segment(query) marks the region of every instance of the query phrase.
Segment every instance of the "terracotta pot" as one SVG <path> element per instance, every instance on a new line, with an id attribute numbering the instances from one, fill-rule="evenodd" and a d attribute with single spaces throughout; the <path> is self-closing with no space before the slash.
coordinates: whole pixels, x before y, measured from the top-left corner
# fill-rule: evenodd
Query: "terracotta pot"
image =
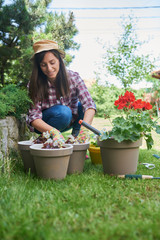
<path id="1" fill-rule="evenodd" d="M 123 174 L 132 174 L 136 172 L 137 171 L 137 167 L 139 155 L 139 148 L 142 144 L 142 139 L 139 140 L 135 142 L 129 141 L 124 141 L 120 143 L 119 143 L 113 139 L 106 139 L 108 140 L 100 141 L 98 139 L 98 146 L 100 146 L 100 148 L 102 160 L 104 174 L 116 174 L 114 175 Z"/>
<path id="2" fill-rule="evenodd" d="M 72 155 L 73 150 L 73 146 L 69 144 L 64 145 L 66 146 L 65 148 L 53 149 L 42 149 L 43 144 L 36 144 L 31 146 L 30 147 L 30 152 L 32 156 L 33 156 L 37 174 L 40 177 L 46 179 L 53 179 L 57 180 L 59 179 L 63 179 L 66 177 L 69 161 L 71 153 Z"/>
<path id="3" fill-rule="evenodd" d="M 81 173 L 83 172 L 85 160 L 87 150 L 89 147 L 89 143 L 84 143 L 80 144 L 73 144 L 73 152 L 71 156 L 69 162 L 67 174 L 68 172 L 68 174 Z"/>
<path id="4" fill-rule="evenodd" d="M 95 146 L 91 144 L 89 147 L 89 150 L 91 161 L 93 164 L 102 164 L 102 160 L 101 156 L 100 147 Z"/>
<path id="5" fill-rule="evenodd" d="M 36 171 L 34 161 L 32 155 L 30 153 L 30 147 L 32 144 L 32 142 L 30 141 L 22 141 L 18 142 L 18 148 L 19 148 L 23 163 L 25 172 L 29 172 L 29 171 L 34 174 L 36 174 Z"/>

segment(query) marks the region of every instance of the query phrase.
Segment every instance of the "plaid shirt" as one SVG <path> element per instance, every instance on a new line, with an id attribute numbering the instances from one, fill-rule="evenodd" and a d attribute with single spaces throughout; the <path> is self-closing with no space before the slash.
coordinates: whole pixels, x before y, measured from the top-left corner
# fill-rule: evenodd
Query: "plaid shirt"
<path id="1" fill-rule="evenodd" d="M 50 81 L 49 84 L 49 93 L 48 97 L 49 98 L 44 101 L 40 102 L 40 101 L 30 108 L 28 113 L 27 120 L 28 127 L 29 127 L 32 132 L 35 129 L 31 126 L 31 122 L 37 119 L 42 119 L 42 111 L 55 105 L 60 104 L 67 106 L 71 109 L 73 117 L 72 120 L 73 122 L 75 119 L 74 117 L 77 115 L 78 111 L 78 101 L 80 101 L 83 107 L 84 113 L 88 108 L 96 109 L 94 101 L 93 101 L 89 92 L 84 82 L 81 78 L 77 72 L 74 72 L 70 70 L 68 70 L 70 86 L 70 95 L 67 97 L 60 97 L 59 101 L 56 97 L 56 92 L 55 87 L 50 84 Z"/>

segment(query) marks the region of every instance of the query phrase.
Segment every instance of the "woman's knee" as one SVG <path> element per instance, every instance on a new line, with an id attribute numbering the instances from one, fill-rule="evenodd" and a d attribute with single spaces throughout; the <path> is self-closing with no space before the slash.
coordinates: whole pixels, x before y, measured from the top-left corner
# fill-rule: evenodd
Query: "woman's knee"
<path id="1" fill-rule="evenodd" d="M 72 119 L 72 112 L 70 108 L 66 106 L 61 105 L 60 109 L 59 107 L 59 112 L 57 114 L 58 117 L 62 119 L 61 120 L 65 123 L 66 122 L 68 122 L 68 126 Z"/>
<path id="2" fill-rule="evenodd" d="M 42 119 L 49 124 L 54 127 L 59 128 L 57 129 L 62 130 L 66 128 L 70 123 L 72 119 L 72 112 L 70 108 L 66 106 L 62 105 L 57 105 L 48 109 L 43 112 L 43 117 Z"/>

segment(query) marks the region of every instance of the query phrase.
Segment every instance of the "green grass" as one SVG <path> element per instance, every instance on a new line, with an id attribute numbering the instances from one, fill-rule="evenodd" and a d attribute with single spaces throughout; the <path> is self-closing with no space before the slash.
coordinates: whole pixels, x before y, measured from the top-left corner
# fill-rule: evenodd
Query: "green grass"
<path id="1" fill-rule="evenodd" d="M 42 240 L 69 240 L 73 239 L 80 240 L 123 240 L 130 239 L 141 240 L 160 239 L 160 180 L 134 180 L 120 179 L 103 174 L 102 165 L 93 165 L 90 159 L 86 160 L 83 174 L 68 175 L 65 179 L 60 181 L 50 180 L 43 180 L 29 174 L 24 173 L 21 159 L 19 156 L 12 158 L 12 164 L 8 166 L 8 170 L 0 178 L 0 239 L 3 240 Z M 160 150 L 154 146 L 154 149 L 148 151 L 142 147 L 140 150 L 139 162 L 147 162 L 155 164 L 155 168 L 151 170 L 142 165 L 138 164 L 137 174 L 146 174 L 156 176 L 160 176 L 160 159 L 153 158 L 152 154 L 156 154 L 160 155 Z M 156 142 L 159 140 L 157 136 Z"/>

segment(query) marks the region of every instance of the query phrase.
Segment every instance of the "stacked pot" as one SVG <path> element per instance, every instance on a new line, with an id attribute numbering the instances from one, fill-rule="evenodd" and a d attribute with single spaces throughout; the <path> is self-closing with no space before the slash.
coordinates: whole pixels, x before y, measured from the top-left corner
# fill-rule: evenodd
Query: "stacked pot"
<path id="1" fill-rule="evenodd" d="M 54 179 L 56 180 L 65 178 L 67 174 L 81 173 L 83 172 L 85 160 L 86 152 L 89 147 L 89 143 L 77 144 L 65 144 L 64 148 L 51 149 L 47 149 L 43 148 L 43 144 L 34 144 L 30 141 L 20 141 L 22 142 L 18 142 L 18 144 L 22 159 L 24 167 L 25 172 L 30 172 L 37 175 L 38 176 L 45 179 Z"/>

